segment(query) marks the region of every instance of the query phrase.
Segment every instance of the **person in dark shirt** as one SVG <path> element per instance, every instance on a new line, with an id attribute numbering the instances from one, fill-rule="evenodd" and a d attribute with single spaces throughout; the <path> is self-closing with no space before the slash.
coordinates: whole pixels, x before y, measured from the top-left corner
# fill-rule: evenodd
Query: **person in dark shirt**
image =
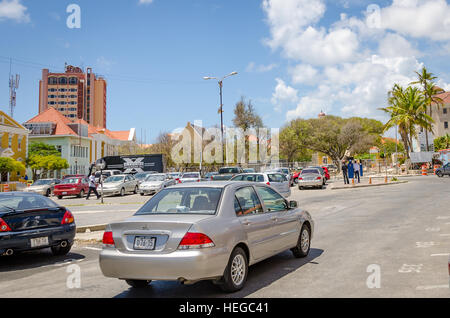
<path id="1" fill-rule="evenodd" d="M 345 162 L 344 160 L 342 163 L 342 169 L 344 180 L 344 184 L 349 184 L 348 171 L 348 167 Z"/>

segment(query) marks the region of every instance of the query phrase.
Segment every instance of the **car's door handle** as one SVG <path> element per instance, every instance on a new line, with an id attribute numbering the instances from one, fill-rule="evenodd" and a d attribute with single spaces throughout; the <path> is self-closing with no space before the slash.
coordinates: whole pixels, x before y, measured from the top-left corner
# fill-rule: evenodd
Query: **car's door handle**
<path id="1" fill-rule="evenodd" d="M 270 219 L 273 221 L 277 221 L 278 220 L 276 216 L 272 216 Z"/>
<path id="2" fill-rule="evenodd" d="M 242 223 L 247 226 L 252 224 L 251 223 L 251 222 L 247 220 L 243 220 L 243 222 Z"/>

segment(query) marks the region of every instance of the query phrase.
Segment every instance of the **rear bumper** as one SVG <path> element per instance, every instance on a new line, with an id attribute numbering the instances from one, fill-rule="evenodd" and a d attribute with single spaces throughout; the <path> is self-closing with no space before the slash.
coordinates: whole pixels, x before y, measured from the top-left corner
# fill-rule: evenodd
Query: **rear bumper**
<path id="1" fill-rule="evenodd" d="M 217 278 L 222 276 L 227 265 L 229 257 L 228 251 L 223 248 L 206 248 L 201 250 L 183 251 L 177 251 L 167 254 L 131 254 L 121 252 L 115 249 L 106 248 L 101 251 L 99 261 L 100 267 L 104 276 L 122 279 L 151 280 L 180 281 L 194 281 Z"/>
<path id="2" fill-rule="evenodd" d="M 160 188 L 156 189 L 141 189 L 138 191 L 142 194 L 153 194 L 160 190 Z"/>
<path id="3" fill-rule="evenodd" d="M 53 194 L 55 195 L 53 196 L 72 196 L 79 195 L 81 189 L 79 190 L 54 190 Z"/>
<path id="4" fill-rule="evenodd" d="M 74 222 L 72 224 L 60 226 L 60 227 L 44 229 L 39 229 L 17 232 L 0 233 L 0 255 L 4 253 L 7 249 L 11 249 L 15 251 L 24 251 L 49 247 L 59 245 L 63 241 L 68 241 L 70 246 L 73 243 L 76 232 L 76 226 Z M 48 237 L 48 245 L 32 248 L 31 246 L 30 239 L 36 238 L 40 238 L 42 237 Z"/>
<path id="5" fill-rule="evenodd" d="M 301 187 L 318 187 L 323 185 L 323 181 L 322 179 L 320 180 L 310 180 L 312 181 L 304 180 L 299 180 L 298 182 L 298 186 Z"/>

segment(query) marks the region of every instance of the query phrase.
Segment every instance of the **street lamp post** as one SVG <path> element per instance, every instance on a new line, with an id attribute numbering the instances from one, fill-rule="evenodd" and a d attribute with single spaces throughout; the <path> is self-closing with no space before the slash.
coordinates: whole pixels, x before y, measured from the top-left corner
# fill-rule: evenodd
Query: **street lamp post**
<path id="1" fill-rule="evenodd" d="M 221 116 L 221 131 L 222 147 L 223 159 L 223 163 L 225 163 L 225 157 L 224 140 L 224 136 L 223 113 L 223 103 L 222 99 L 223 81 L 224 79 L 231 76 L 239 74 L 237 72 L 233 72 L 225 76 L 219 80 L 218 78 L 214 77 L 204 77 L 204 81 L 205 80 L 215 79 L 218 80 L 219 87 L 220 101 L 220 107 L 219 111 Z"/>

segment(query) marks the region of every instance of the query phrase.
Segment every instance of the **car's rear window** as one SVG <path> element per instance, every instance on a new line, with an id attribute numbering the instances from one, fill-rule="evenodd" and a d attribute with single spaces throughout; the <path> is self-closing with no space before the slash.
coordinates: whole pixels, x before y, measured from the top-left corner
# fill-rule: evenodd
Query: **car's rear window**
<path id="1" fill-rule="evenodd" d="M 187 173 L 183 174 L 182 178 L 199 178 L 199 174 L 197 173 Z"/>
<path id="2" fill-rule="evenodd" d="M 10 195 L 4 195 L 0 194 L 0 212 L 10 212 L 14 210 L 18 210 L 18 211 L 22 210 L 44 208 L 50 208 L 59 207 L 56 203 L 49 199 L 43 196 L 37 195 L 22 195 L 18 194 Z"/>
<path id="3" fill-rule="evenodd" d="M 319 170 L 315 169 L 305 169 L 300 173 L 305 174 L 320 174 Z"/>
<path id="4" fill-rule="evenodd" d="M 66 178 L 68 179 L 64 179 L 61 183 L 62 184 L 78 184 L 81 179 L 82 178 Z"/>
<path id="5" fill-rule="evenodd" d="M 238 168 L 222 168 L 220 169 L 219 170 L 219 174 L 235 173 L 239 173 L 240 172 Z"/>
<path id="6" fill-rule="evenodd" d="M 137 211 L 135 215 L 168 214 L 204 214 L 215 215 L 222 192 L 222 188 L 206 188 L 198 187 L 192 188 L 179 188 L 165 189 L 159 192 L 140 209 Z"/>

